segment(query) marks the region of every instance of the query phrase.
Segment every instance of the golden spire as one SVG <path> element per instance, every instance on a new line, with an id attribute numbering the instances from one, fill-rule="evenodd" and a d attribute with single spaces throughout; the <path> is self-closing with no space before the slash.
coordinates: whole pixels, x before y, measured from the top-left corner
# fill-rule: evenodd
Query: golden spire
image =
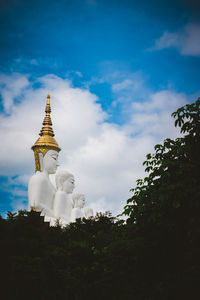
<path id="1" fill-rule="evenodd" d="M 50 96 L 48 93 L 46 106 L 45 113 L 45 117 L 43 121 L 43 126 L 39 134 L 40 136 L 31 149 L 34 151 L 35 157 L 36 171 L 39 171 L 40 169 L 39 158 L 39 153 L 42 153 L 43 157 L 47 152 L 49 150 L 55 150 L 59 152 L 61 149 L 58 145 L 55 139 L 53 138 L 54 134 L 52 127 L 52 123 L 50 115 L 51 111 L 50 102 Z"/>
<path id="2" fill-rule="evenodd" d="M 52 123 L 50 115 L 51 111 L 50 102 L 50 96 L 48 93 L 46 107 L 45 111 L 46 113 L 43 123 L 43 126 L 41 130 L 39 135 L 42 136 L 48 135 L 53 137 L 54 135 L 53 130 L 51 126 L 52 126 Z"/>

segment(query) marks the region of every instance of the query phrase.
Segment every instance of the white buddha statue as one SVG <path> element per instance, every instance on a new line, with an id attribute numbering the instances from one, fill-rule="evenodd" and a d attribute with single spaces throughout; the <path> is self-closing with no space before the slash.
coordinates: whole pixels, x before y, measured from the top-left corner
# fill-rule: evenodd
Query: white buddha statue
<path id="1" fill-rule="evenodd" d="M 49 221 L 51 226 L 55 226 L 57 218 L 60 221 L 62 226 L 76 221 L 76 219 L 84 217 L 88 218 L 93 216 L 93 210 L 90 208 L 85 209 L 85 214 L 83 211 L 83 207 L 85 203 L 85 197 L 83 194 L 77 193 L 72 196 L 73 201 L 71 200 L 70 195 L 73 191 L 75 186 L 74 183 L 74 176 L 70 173 L 63 170 L 56 172 L 58 165 L 58 152 L 61 150 L 54 138 L 54 135 L 50 115 L 51 111 L 50 104 L 50 97 L 48 94 L 46 108 L 45 110 L 46 114 L 43 122 L 43 126 L 40 133 L 40 136 L 32 147 L 35 157 L 36 172 L 30 179 L 28 187 L 29 209 L 30 210 L 38 212 L 43 216 L 45 221 Z M 57 192 L 50 180 L 49 175 L 56 173 L 56 182 Z"/>
<path id="2" fill-rule="evenodd" d="M 29 209 L 30 209 L 41 212 L 45 215 L 46 214 L 49 216 L 53 216 L 53 201 L 55 194 L 55 188 L 51 182 L 49 178 L 49 174 L 55 174 L 58 164 L 58 152 L 54 150 L 50 150 L 45 154 L 44 158 L 40 156 L 41 171 L 37 171 L 31 178 L 29 182 L 28 189 L 29 205 Z"/>
<path id="3" fill-rule="evenodd" d="M 92 208 L 88 207 L 87 206 L 84 210 L 84 215 L 86 219 L 88 219 L 94 216 L 94 213 Z"/>
<path id="4" fill-rule="evenodd" d="M 84 216 L 84 214 L 82 208 L 84 207 L 85 203 L 85 198 L 84 194 L 78 193 L 74 194 L 72 196 L 74 207 L 72 210 L 71 215 L 71 222 L 75 222 L 77 218 L 83 218 Z"/>
<path id="5" fill-rule="evenodd" d="M 53 213 L 54 215 L 54 220 L 52 219 L 50 224 L 52 227 L 55 223 L 57 218 L 60 222 L 62 226 L 63 225 L 69 224 L 71 215 L 71 213 L 73 206 L 72 200 L 70 199 L 70 195 L 73 191 L 75 187 L 75 182 L 74 177 L 72 174 L 65 170 L 58 170 L 56 174 L 56 184 L 57 190 L 55 196 Z"/>
<path id="6" fill-rule="evenodd" d="M 50 97 L 48 94 L 46 108 L 45 110 L 46 114 L 43 122 L 43 126 L 39 138 L 32 147 L 33 152 L 34 150 L 35 160 L 36 172 L 31 178 L 29 182 L 28 189 L 29 206 L 29 210 L 40 212 L 42 215 L 50 217 L 53 216 L 53 210 L 55 193 L 55 189 L 49 178 L 49 174 L 55 174 L 58 164 L 58 152 L 61 150 L 53 137 L 54 135 L 52 128 L 52 124 L 50 116 L 51 111 L 50 104 Z"/>

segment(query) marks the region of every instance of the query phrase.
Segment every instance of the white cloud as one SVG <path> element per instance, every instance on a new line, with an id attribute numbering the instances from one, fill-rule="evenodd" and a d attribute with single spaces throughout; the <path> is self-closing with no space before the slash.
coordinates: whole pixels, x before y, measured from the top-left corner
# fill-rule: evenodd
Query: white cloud
<path id="1" fill-rule="evenodd" d="M 184 55 L 199 56 L 200 54 L 200 25 L 198 24 L 188 24 L 181 30 L 177 32 L 173 33 L 168 32 L 168 31 L 164 32 L 162 36 L 158 39 L 155 41 L 155 45 L 150 49 L 148 50 L 159 50 L 167 48 L 177 48 L 183 56 Z"/>
<path id="2" fill-rule="evenodd" d="M 132 109 L 133 111 L 131 123 L 133 128 L 135 132 L 149 136 L 154 137 L 155 141 L 161 140 L 168 137 L 173 138 L 177 137 L 179 133 L 179 129 L 174 127 L 174 123 L 171 117 L 171 113 L 181 106 L 188 102 L 187 97 L 183 94 L 179 94 L 172 91 L 164 90 L 150 95 L 148 101 L 142 103 L 132 102 Z"/>
<path id="3" fill-rule="evenodd" d="M 134 101 L 142 101 L 147 98 L 148 98 L 151 91 L 149 89 L 145 84 L 144 75 L 141 71 L 136 72 L 132 72 L 124 71 L 119 72 L 113 71 L 114 72 L 107 73 L 104 80 L 110 84 L 111 86 L 114 97 L 112 104 L 113 107 L 120 106 L 124 113 L 130 113 L 129 104 L 133 102 Z M 115 68 L 112 69 L 115 70 Z"/>
<path id="4" fill-rule="evenodd" d="M 14 212 L 15 210 L 15 212 L 19 210 L 27 209 L 27 204 L 24 196 L 24 198 L 22 197 L 18 197 L 16 200 L 16 197 L 13 197 L 12 200 L 12 207 Z"/>
<path id="5" fill-rule="evenodd" d="M 75 74 L 79 77 L 83 77 L 83 74 L 79 71 L 75 71 Z"/>
<path id="6" fill-rule="evenodd" d="M 130 88 L 128 87 L 133 87 L 135 85 L 135 81 L 128 79 L 126 79 L 121 82 L 113 84 L 112 87 L 113 92 L 118 92 L 125 89 Z"/>
<path id="7" fill-rule="evenodd" d="M 155 47 L 154 45 L 153 50 L 159 50 L 167 48 L 176 47 L 180 46 L 179 45 L 179 35 L 176 33 L 171 33 L 167 31 L 165 31 L 161 37 L 155 41 Z"/>
<path id="8" fill-rule="evenodd" d="M 0 74 L 0 92 L 2 97 L 4 109 L 6 113 L 10 113 L 11 107 L 12 109 L 14 99 L 17 97 L 19 97 L 23 89 L 27 88 L 28 84 L 29 86 L 29 82 L 26 75 L 22 76 L 21 74 L 17 73 L 13 73 L 11 76 Z"/>
<path id="9" fill-rule="evenodd" d="M 18 176 L 9 183 L 16 186 L 16 191 L 19 196 L 20 183 L 26 186 L 28 177 L 34 172 L 34 159 L 31 147 L 38 137 L 43 121 L 46 95 L 51 93 L 52 118 L 55 137 L 62 149 L 59 156 L 60 168 L 65 168 L 75 174 L 76 184 L 76 190 L 85 193 L 88 206 L 92 205 L 95 210 L 110 210 L 115 214 L 121 212 L 129 196 L 129 189 L 134 186 L 136 179 L 144 176 L 144 170 L 142 166 L 146 154 L 153 151 L 153 146 L 163 138 L 177 136 L 177 131 L 173 126 L 173 121 L 170 117 L 171 113 L 188 100 L 184 95 L 169 91 L 163 91 L 149 94 L 149 100 L 143 104 L 130 99 L 129 108 L 130 122 L 120 126 L 107 121 L 108 116 L 102 109 L 98 102 L 98 98 L 88 90 L 73 87 L 70 80 L 60 78 L 54 75 L 49 75 L 36 79 L 40 86 L 35 90 L 26 76 L 18 74 L 18 80 L 27 83 L 17 92 L 21 102 L 14 102 L 16 95 L 11 100 L 10 115 L 0 114 L 0 121 L 1 125 L 0 136 L 3 145 L 0 149 L 0 174 L 6 176 Z M 10 85 L 4 80 L 5 84 L 12 95 L 11 85 L 16 78 L 12 75 L 6 79 Z M 117 93 L 129 87 L 129 83 L 117 87 Z M 17 208 L 20 202 L 16 202 Z"/>

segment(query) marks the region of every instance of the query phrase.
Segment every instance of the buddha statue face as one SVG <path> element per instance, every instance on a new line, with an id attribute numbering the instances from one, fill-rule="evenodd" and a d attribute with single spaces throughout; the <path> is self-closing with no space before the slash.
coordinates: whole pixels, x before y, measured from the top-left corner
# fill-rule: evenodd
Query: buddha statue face
<path id="1" fill-rule="evenodd" d="M 85 196 L 82 194 L 78 199 L 77 203 L 77 207 L 83 208 L 85 204 Z"/>
<path id="2" fill-rule="evenodd" d="M 67 178 L 68 179 L 64 181 L 63 184 L 63 191 L 67 193 L 72 193 L 75 187 L 75 182 L 74 177 L 72 174 L 71 176 Z"/>
<path id="3" fill-rule="evenodd" d="M 58 152 L 54 150 L 49 150 L 44 156 L 41 162 L 42 170 L 42 171 L 46 171 L 49 174 L 55 174 L 57 168 L 59 164 L 58 163 Z"/>
<path id="4" fill-rule="evenodd" d="M 60 170 L 56 172 L 56 178 L 55 176 L 57 190 L 63 191 L 68 194 L 71 194 L 73 191 L 75 187 L 75 182 L 73 174 L 72 174 L 65 170 Z"/>
<path id="5" fill-rule="evenodd" d="M 85 204 L 85 198 L 84 194 L 77 193 L 73 195 L 72 198 L 74 203 L 74 207 L 77 208 L 83 208 L 83 207 Z"/>

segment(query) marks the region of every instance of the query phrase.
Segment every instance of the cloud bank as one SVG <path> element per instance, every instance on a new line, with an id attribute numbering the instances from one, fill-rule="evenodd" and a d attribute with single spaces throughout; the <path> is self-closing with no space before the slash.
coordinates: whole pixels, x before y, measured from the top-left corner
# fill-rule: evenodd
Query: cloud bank
<path id="1" fill-rule="evenodd" d="M 28 178 L 34 173 L 34 161 L 33 154 L 30 149 L 38 137 L 42 124 L 47 93 L 51 94 L 52 120 L 55 137 L 62 150 L 59 157 L 60 168 L 68 170 L 75 175 L 76 183 L 76 192 L 81 192 L 86 194 L 87 205 L 91 206 L 97 211 L 111 210 L 115 214 L 120 213 L 130 195 L 128 190 L 135 185 L 135 180 L 143 176 L 144 172 L 142 165 L 146 154 L 153 151 L 153 146 L 167 137 L 176 137 L 178 132 L 173 125 L 173 121 L 170 116 L 172 112 L 187 102 L 187 98 L 184 94 L 180 94 L 167 90 L 160 91 L 156 93 L 149 93 L 148 98 L 144 103 L 129 99 L 127 109 L 129 113 L 128 122 L 121 125 L 109 122 L 109 115 L 102 109 L 99 99 L 87 89 L 73 87 L 72 81 L 50 74 L 31 81 L 27 75 L 15 74 L 9 76 L 0 75 L 0 81 L 2 101 L 4 109 L 0 116 L 0 138 L 3 143 L 0 155 L 0 175 L 9 177 L 11 189 L 20 195 L 20 188 L 27 186 Z M 128 79 L 117 83 L 112 88 L 117 98 L 126 91 L 137 89 L 137 83 Z M 13 200 L 13 208 L 19 208 L 20 204 Z"/>
<path id="2" fill-rule="evenodd" d="M 168 48 L 177 48 L 180 52 L 183 55 L 200 56 L 200 25 L 198 24 L 188 24 L 181 30 L 177 32 L 173 33 L 171 33 L 167 31 L 165 31 L 161 37 L 155 41 L 155 45 L 149 50 L 160 50 Z"/>

